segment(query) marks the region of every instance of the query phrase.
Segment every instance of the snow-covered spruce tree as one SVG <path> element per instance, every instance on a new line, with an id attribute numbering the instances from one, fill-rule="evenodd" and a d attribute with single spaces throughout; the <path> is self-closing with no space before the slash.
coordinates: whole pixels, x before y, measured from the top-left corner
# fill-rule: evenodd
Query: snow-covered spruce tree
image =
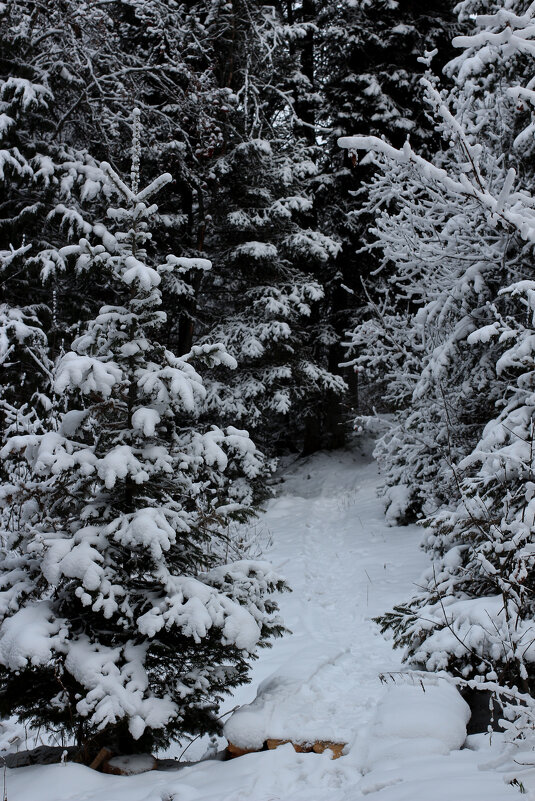
<path id="1" fill-rule="evenodd" d="M 357 277 L 368 274 L 370 267 L 360 250 L 367 239 L 366 228 L 370 218 L 358 210 L 366 202 L 353 195 L 373 175 L 373 164 L 363 161 L 356 162 L 336 144 L 339 137 L 356 134 L 379 136 L 398 148 L 409 136 L 414 146 L 431 151 L 438 138 L 425 110 L 420 79 L 426 69 L 421 61 L 426 51 L 439 50 L 438 58 L 442 65 L 447 60 L 455 19 L 453 12 L 454 2 L 438 0 L 428 3 L 417 0 L 401 3 L 396 0 L 366 0 L 356 3 L 351 0 L 317 3 L 316 19 L 317 79 L 323 99 L 317 121 L 327 130 L 322 173 L 318 182 L 317 202 L 324 231 L 339 237 L 343 244 L 337 265 L 347 285 L 360 287 Z"/>
<path id="2" fill-rule="evenodd" d="M 80 319 L 81 310 L 91 309 L 91 299 L 97 292 L 79 275 L 76 284 L 71 282 L 59 250 L 67 235 L 75 235 L 91 229 L 80 214 L 80 200 L 87 205 L 99 192 L 104 180 L 94 160 L 51 130 L 61 113 L 62 85 L 66 85 L 66 60 L 49 43 L 60 32 L 42 10 L 26 0 L 14 0 L 0 8 L 0 275 L 3 317 L 1 350 L 4 365 L 2 395 L 5 402 L 20 406 L 29 400 L 38 387 L 42 393 L 48 382 L 51 361 L 60 348 L 71 324 Z"/>
<path id="3" fill-rule="evenodd" d="M 1 179 L 9 182 L 0 217 L 0 248 L 20 247 L 25 233 L 31 259 L 36 259 L 43 249 L 53 252 L 65 244 L 67 231 L 74 241 L 105 219 L 107 201 L 99 190 L 98 162 L 104 159 L 126 172 L 129 158 L 123 143 L 131 136 L 131 103 L 138 105 L 149 133 L 144 167 L 149 178 L 169 170 L 174 177 L 153 223 L 153 244 L 162 255 L 172 249 L 177 236 L 185 252 L 194 256 L 202 246 L 204 207 L 200 175 L 204 157 L 222 145 L 219 117 L 225 116 L 224 103 L 228 89 L 217 90 L 212 74 L 212 65 L 206 60 L 202 30 L 191 36 L 187 24 L 189 9 L 183 4 L 147 0 L 86 6 L 76 0 L 42 5 L 34 0 L 12 0 L 0 8 L 0 111 L 7 115 L 0 126 L 3 150 L 9 149 L 11 159 Z M 102 303 L 108 302 L 107 288 L 87 283 L 79 273 L 73 281 L 61 264 L 48 257 L 32 263 L 31 290 L 24 299 L 42 303 L 40 315 L 47 333 L 53 324 L 56 332 L 48 339 L 51 347 L 64 340 L 68 348 L 77 320 L 94 315 Z M 163 299 L 170 308 L 164 337 L 180 353 L 189 351 L 192 340 L 192 322 L 195 316 L 195 292 L 182 296 L 178 313 L 174 301 Z M 25 168 L 18 178 L 13 168 L 18 161 Z M 43 286 L 41 271 L 46 266 L 46 282 Z M 57 211 L 60 203 L 69 211 Z M 28 280 L 30 270 L 21 273 Z"/>
<path id="4" fill-rule="evenodd" d="M 236 366 L 220 344 L 197 346 L 179 359 L 157 340 L 163 322 L 160 286 L 163 275 L 197 266 L 188 260 L 168 255 L 164 263 L 152 262 L 149 223 L 157 208 L 146 203 L 171 177 L 165 173 L 140 192 L 135 158 L 130 189 L 109 166 L 102 165 L 124 205 L 108 212 L 116 228 L 95 245 L 84 239 L 69 251 L 97 277 L 107 273 L 119 303 L 103 307 L 60 361 L 55 372 L 55 391 L 70 398 L 68 411 L 45 433 L 11 437 L 1 454 L 8 463 L 22 453 L 31 474 L 3 491 L 3 504 L 17 510 L 2 553 L 0 624 L 0 713 L 58 728 L 74 738 L 87 756 L 104 743 L 120 751 L 151 749 L 183 734 L 218 730 L 216 712 L 221 693 L 247 680 L 248 662 L 257 647 L 283 630 L 270 593 L 284 586 L 264 562 L 242 561 L 225 564 L 226 521 L 251 514 L 244 477 L 255 477 L 263 462 L 246 432 L 233 428 L 200 430 L 196 421 L 203 406 L 206 391 L 191 361 Z M 238 478 L 230 490 L 226 473 Z"/>
<path id="5" fill-rule="evenodd" d="M 394 146 L 402 145 L 409 134 L 415 146 L 431 147 L 436 138 L 422 102 L 424 92 L 419 82 L 425 68 L 420 60 L 424 53 L 439 47 L 437 58 L 441 67 L 451 52 L 451 39 L 455 24 L 454 4 L 446 0 L 434 0 L 430 3 L 414 0 L 402 4 L 396 0 L 363 0 L 357 4 L 350 0 L 339 0 L 335 3 L 318 3 L 316 13 L 318 50 L 320 57 L 317 76 L 328 104 L 322 104 L 320 117 L 335 127 L 329 136 L 330 154 L 341 167 L 340 154 L 336 149 L 336 135 L 353 134 L 383 135 Z"/>
<path id="6" fill-rule="evenodd" d="M 457 500 L 437 511 L 426 520 L 425 546 L 434 561 L 420 583 L 421 589 L 412 600 L 380 618 L 381 626 L 393 628 L 397 646 L 406 646 L 405 658 L 416 666 L 428 670 L 446 670 L 478 687 L 497 692 L 515 735 L 526 726 L 526 712 L 531 728 L 535 725 L 533 703 L 526 697 L 518 697 L 516 691 L 533 696 L 535 685 L 534 615 L 535 561 L 533 550 L 533 528 L 535 520 L 534 492 L 535 416 L 533 332 L 535 328 L 535 283 L 525 279 L 503 290 L 495 307 L 495 321 L 469 335 L 467 343 L 484 345 L 496 340 L 501 356 L 496 362 L 497 376 L 508 383 L 500 414 L 488 423 L 475 447 L 455 468 L 455 478 L 458 484 Z M 526 267 L 531 262 L 533 245 L 526 252 Z M 515 691 L 511 694 L 500 695 L 504 688 Z M 516 297 L 518 304 L 516 310 L 510 302 Z"/>
<path id="7" fill-rule="evenodd" d="M 0 389 L 0 448 L 8 437 L 17 434 L 42 432 L 51 410 L 50 383 L 52 366 L 51 345 L 55 338 L 56 316 L 55 304 L 56 285 L 45 286 L 41 278 L 46 263 L 52 264 L 50 243 L 47 239 L 46 215 L 53 203 L 55 175 L 58 166 L 49 147 L 43 142 L 42 131 L 53 97 L 44 71 L 26 60 L 30 36 L 26 26 L 23 6 L 15 1 L 0 8 L 0 370 L 2 377 Z M 22 462 L 13 469 L 21 479 L 28 472 Z M 4 482 L 11 478 L 0 463 L 0 480 Z M 48 253 L 41 261 L 39 253 Z"/>
<path id="8" fill-rule="evenodd" d="M 7 6 L 3 6 L 0 12 L 0 289 L 0 363 L 2 367 L 2 386 L 0 390 L 0 442 L 7 423 L 5 415 L 11 404 L 21 404 L 28 400 L 46 375 L 48 343 L 44 330 L 47 320 L 45 297 L 39 286 L 36 270 L 29 268 L 27 261 L 32 245 L 25 235 L 35 227 L 37 240 L 42 224 L 42 210 L 50 193 L 43 177 L 47 164 L 52 167 L 48 154 L 34 144 L 41 115 L 46 112 L 51 96 L 42 76 L 26 70 L 17 61 L 25 43 L 24 37 L 12 34 Z"/>
<path id="9" fill-rule="evenodd" d="M 0 306 L 0 368 L 2 375 L 2 382 L 0 386 L 0 445 L 13 435 L 42 432 L 52 407 L 50 396 L 50 383 L 52 364 L 49 357 L 48 343 L 40 321 L 31 307 L 15 308 L 3 302 Z M 12 259 L 16 261 L 19 253 L 13 251 L 6 253 L 0 252 L 0 265 L 4 264 Z M 11 476 L 0 461 L 0 484 L 10 482 Z M 0 487 L 0 497 L 3 491 Z"/>
<path id="10" fill-rule="evenodd" d="M 216 296 L 213 310 L 219 320 L 209 334 L 224 343 L 241 366 L 231 381 L 224 375 L 210 386 L 210 405 L 223 416 L 232 416 L 257 430 L 262 442 L 272 452 L 290 437 L 297 448 L 307 417 L 315 414 L 314 405 L 323 394 L 344 392 L 344 382 L 316 361 L 308 327 L 312 307 L 323 297 L 322 286 L 307 273 L 316 264 L 325 264 L 337 249 L 336 242 L 298 224 L 299 214 L 308 209 L 311 201 L 299 192 L 299 170 L 312 169 L 312 164 L 292 165 L 280 142 L 255 139 L 236 146 L 229 155 L 215 166 L 213 175 L 222 177 L 219 187 L 219 206 L 226 222 L 226 257 L 222 254 L 222 269 L 214 278 Z"/>
<path id="11" fill-rule="evenodd" d="M 312 197 L 307 185 L 317 170 L 304 139 L 295 140 L 295 98 L 283 71 L 292 62 L 291 45 L 293 35 L 274 8 L 243 1 L 236 4 L 204 3 L 205 27 L 218 26 L 212 56 L 220 80 L 230 87 L 234 96 L 223 131 L 226 143 L 225 152 L 206 164 L 207 206 L 210 216 L 205 239 L 206 252 L 219 266 L 202 287 L 203 309 L 212 312 L 205 317 L 206 337 L 221 340 L 241 366 L 231 377 L 218 372 L 208 380 L 211 413 L 239 421 L 252 430 L 264 449 L 274 454 L 281 446 L 300 448 L 308 419 L 315 416 L 320 399 L 335 396 L 344 391 L 344 382 L 326 368 L 318 339 L 318 320 L 313 313 L 324 293 L 319 274 L 338 249 L 337 242 L 318 231 L 314 224 Z"/>
<path id="12" fill-rule="evenodd" d="M 292 115 L 287 151 L 294 154 L 288 166 L 294 173 L 298 164 L 312 164 L 315 168 L 300 180 L 300 192 L 311 202 L 306 218 L 309 232 L 318 231 L 324 237 L 327 232 L 336 246 L 326 259 L 309 258 L 303 267 L 322 288 L 322 298 L 312 307 L 310 320 L 307 326 L 314 360 L 325 376 L 332 375 L 323 392 L 315 391 L 304 416 L 297 405 L 289 416 L 304 419 L 303 453 L 309 453 L 323 447 L 334 448 L 343 446 L 348 429 L 348 388 L 341 379 L 339 342 L 342 329 L 340 309 L 340 300 L 345 310 L 348 295 L 341 288 L 342 273 L 340 269 L 341 233 L 327 229 L 325 215 L 326 195 L 317 191 L 322 185 L 321 171 L 324 164 L 324 140 L 331 128 L 325 126 L 325 72 L 322 68 L 326 51 L 321 16 L 325 4 L 316 0 L 291 0 L 279 4 L 286 40 L 285 61 L 279 60 L 276 72 L 279 87 L 290 101 L 285 116 Z"/>
<path id="13" fill-rule="evenodd" d="M 451 66 L 459 86 L 455 106 L 455 118 L 432 90 L 438 114 L 464 152 L 464 160 L 455 160 L 453 143 L 439 168 L 418 156 L 408 147 L 396 152 L 377 140 L 349 139 L 341 144 L 380 150 L 394 163 L 409 166 L 446 199 L 464 196 L 469 215 L 466 225 L 477 222 L 476 205 L 487 220 L 488 238 L 498 249 L 476 276 L 479 283 L 493 273 L 494 297 L 484 307 L 474 308 L 457 329 L 458 354 L 465 359 L 474 347 L 494 369 L 494 381 L 486 381 L 497 408 L 476 442 L 453 468 L 458 491 L 449 504 L 428 517 L 425 545 L 434 561 L 415 598 L 379 619 L 383 626 L 393 628 L 396 644 L 408 646 L 405 656 L 412 664 L 430 670 L 445 669 L 478 687 L 505 687 L 513 698 L 519 690 L 528 702 L 535 689 L 534 611 L 535 563 L 533 548 L 533 458 L 535 403 L 533 395 L 534 285 L 530 279 L 535 239 L 533 139 L 535 105 L 532 84 L 535 25 L 535 4 L 509 2 L 476 19 L 477 33 L 455 41 L 465 51 Z M 447 333 L 422 373 L 422 381 L 431 370 L 440 371 L 440 360 L 451 358 L 451 337 Z M 526 725 L 525 706 L 508 707 L 507 716 Z M 474 5 L 466 2 L 460 10 L 473 13 Z"/>

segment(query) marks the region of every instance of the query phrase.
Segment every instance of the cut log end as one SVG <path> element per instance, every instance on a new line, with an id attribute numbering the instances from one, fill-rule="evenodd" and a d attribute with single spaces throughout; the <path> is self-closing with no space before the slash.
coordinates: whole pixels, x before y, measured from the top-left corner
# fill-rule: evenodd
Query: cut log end
<path id="1" fill-rule="evenodd" d="M 262 750 L 262 748 L 259 749 L 255 748 L 242 748 L 237 746 L 230 742 L 228 742 L 227 749 L 227 754 L 229 758 L 234 758 Z"/>
<path id="2" fill-rule="evenodd" d="M 346 745 L 345 743 L 337 743 L 329 741 L 316 741 L 313 746 L 313 751 L 319 754 L 323 753 L 327 749 L 331 750 L 333 755 L 333 759 L 337 759 L 343 755 L 343 751 Z"/>
<path id="3" fill-rule="evenodd" d="M 309 753 L 313 751 L 313 743 L 296 743 L 286 739 L 268 739 L 266 743 L 268 750 L 272 750 L 284 744 L 291 743 L 295 751 L 299 753 Z"/>

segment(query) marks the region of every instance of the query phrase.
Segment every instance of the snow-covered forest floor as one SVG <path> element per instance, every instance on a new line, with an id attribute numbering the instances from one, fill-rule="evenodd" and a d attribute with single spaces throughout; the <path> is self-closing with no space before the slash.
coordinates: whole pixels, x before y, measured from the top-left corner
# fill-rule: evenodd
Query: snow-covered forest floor
<path id="1" fill-rule="evenodd" d="M 244 744 L 268 737 L 298 740 L 329 740 L 348 743 L 344 757 L 333 761 L 329 753 L 296 753 L 291 744 L 224 762 L 214 759 L 177 770 L 153 772 L 131 777 L 108 776 L 74 764 L 21 768 L 5 771 L 6 801 L 282 801 L 350 801 L 364 797 L 373 801 L 506 801 L 520 796 L 535 799 L 535 754 L 513 752 L 498 736 L 474 735 L 465 740 L 466 707 L 444 679 L 432 675 L 426 682 L 426 691 L 403 670 L 399 655 L 370 619 L 408 596 L 426 561 L 418 546 L 420 531 L 415 527 L 387 527 L 376 491 L 378 478 L 375 466 L 359 447 L 351 451 L 325 453 L 292 463 L 282 474 L 276 493 L 255 525 L 258 542 L 268 546 L 265 555 L 287 579 L 294 591 L 280 598 L 284 621 L 292 633 L 262 652 L 254 667 L 252 684 L 238 690 L 223 710 L 252 702 L 260 688 L 257 704 L 234 715 L 226 731 Z M 183 759 L 200 759 L 207 743 L 195 742 Z M 385 684 L 378 677 L 404 671 Z"/>

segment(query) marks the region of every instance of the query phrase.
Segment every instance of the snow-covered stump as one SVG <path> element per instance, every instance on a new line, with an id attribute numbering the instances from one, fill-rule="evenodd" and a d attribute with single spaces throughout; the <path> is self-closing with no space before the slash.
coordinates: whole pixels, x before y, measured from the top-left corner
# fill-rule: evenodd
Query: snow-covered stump
<path id="1" fill-rule="evenodd" d="M 384 764 L 409 758 L 416 752 L 423 755 L 446 755 L 463 747 L 467 734 L 467 724 L 470 717 L 470 710 L 455 685 L 447 678 L 437 677 L 430 674 L 423 679 L 421 675 L 408 673 L 389 687 L 377 706 L 372 719 L 358 734 L 352 746 L 358 756 L 358 767 L 365 775 L 381 768 Z"/>
<path id="2" fill-rule="evenodd" d="M 445 755 L 462 747 L 466 739 L 470 709 L 455 685 L 449 678 L 410 672 L 400 675 L 387 689 L 376 707 L 372 720 L 364 724 L 355 708 L 354 716 L 346 713 L 351 707 L 351 695 L 341 695 L 337 704 L 326 691 L 328 670 L 344 656 L 334 648 L 323 650 L 323 661 L 318 662 L 316 650 L 312 646 L 301 653 L 298 670 L 293 660 L 280 667 L 278 672 L 260 684 L 255 701 L 239 708 L 226 722 L 224 732 L 229 742 L 228 754 L 238 756 L 257 751 L 272 750 L 290 743 L 296 752 L 322 754 L 328 751 L 335 760 L 347 752 L 349 743 L 365 772 L 383 759 L 404 757 L 416 746 L 424 753 Z M 322 672 L 321 691 L 313 681 L 318 672 Z"/>

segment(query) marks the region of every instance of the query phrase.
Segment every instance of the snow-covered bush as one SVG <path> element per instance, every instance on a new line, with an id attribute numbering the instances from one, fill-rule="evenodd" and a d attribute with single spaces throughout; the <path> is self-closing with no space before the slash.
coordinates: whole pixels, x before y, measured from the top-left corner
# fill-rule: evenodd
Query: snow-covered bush
<path id="1" fill-rule="evenodd" d="M 2 489 L 2 506 L 7 524 L 0 582 L 0 713 L 62 729 L 90 754 L 104 742 L 124 751 L 160 746 L 179 734 L 218 730 L 216 711 L 222 692 L 247 680 L 248 664 L 258 646 L 283 630 L 270 593 L 285 586 L 266 563 L 240 560 L 225 565 L 221 557 L 228 521 L 251 515 L 249 482 L 263 469 L 263 460 L 246 432 L 236 428 L 201 427 L 198 421 L 207 394 L 194 362 L 235 368 L 235 362 L 218 343 L 198 346 L 179 358 L 158 341 L 158 333 L 165 322 L 161 288 L 172 271 L 210 266 L 169 255 L 163 264 L 153 260 L 148 227 L 157 207 L 147 201 L 172 178 L 166 173 L 139 191 L 138 143 L 135 139 L 131 189 L 107 164 L 101 165 L 123 205 L 108 210 L 114 228 L 100 231 L 95 243 L 85 237 L 62 253 L 99 281 L 105 275 L 115 302 L 102 307 L 59 361 L 53 378 L 56 395 L 66 399 L 67 411 L 57 415 L 45 431 L 27 431 L 9 438 L 1 453 L 8 468 L 24 459 L 26 472 L 12 471 L 12 481 Z"/>
<path id="2" fill-rule="evenodd" d="M 510 388 L 501 413 L 487 424 L 476 447 L 455 469 L 461 497 L 452 507 L 440 509 L 427 519 L 425 545 L 436 559 L 425 579 L 423 591 L 409 604 L 383 619 L 396 629 L 399 644 L 408 645 L 407 653 L 415 664 L 434 670 L 447 669 L 466 678 L 482 677 L 503 686 L 518 687 L 524 692 L 532 691 L 535 658 L 533 617 L 535 613 L 533 591 L 535 584 L 535 549 L 532 544 L 535 519 L 534 445 L 535 397 L 533 391 L 533 348 L 535 321 L 535 283 L 524 281 L 502 291 L 503 298 L 518 296 L 529 314 L 527 321 L 521 306 L 517 317 L 505 318 L 470 334 L 468 341 L 472 343 L 494 337 L 508 345 L 496 365 L 497 374 L 509 376 Z"/>
<path id="3" fill-rule="evenodd" d="M 497 61 L 484 77 L 476 70 L 477 58 L 460 36 L 455 43 L 469 48 L 446 68 L 458 83 L 449 97 L 438 89 L 432 77 L 423 78 L 426 99 L 446 146 L 430 163 L 414 152 L 408 142 L 400 151 L 373 137 L 349 137 L 341 141 L 355 152 L 366 150 L 378 169 L 368 188 L 367 213 L 375 213 L 374 248 L 382 254 L 383 298 L 369 298 L 367 318 L 348 335 L 349 362 L 379 383 L 388 410 L 396 414 L 375 450 L 384 476 L 388 506 L 392 492 L 398 498 L 401 484 L 406 502 L 389 510 L 395 519 L 423 516 L 453 496 L 456 483 L 449 467 L 473 447 L 506 387 L 496 376 L 494 365 L 501 352 L 492 341 L 481 346 L 467 345 L 467 335 L 493 319 L 492 303 L 500 288 L 522 277 L 525 248 L 517 218 L 500 216 L 499 209 L 511 191 L 511 160 L 521 164 L 523 186 L 529 186 L 531 171 L 523 144 L 529 116 L 503 84 L 512 85 L 514 69 Z M 515 78 L 524 80 L 524 56 L 520 54 Z"/>
<path id="4" fill-rule="evenodd" d="M 535 29 L 534 6 L 510 0 L 476 19 L 477 32 L 453 42 L 464 51 L 449 67 L 458 84 L 449 107 L 431 81 L 427 85 L 428 97 L 449 145 L 433 164 L 417 155 L 408 144 L 397 152 L 382 141 L 361 137 L 341 141 L 348 148 L 378 151 L 384 163 L 411 176 L 415 186 L 457 212 L 459 222 L 454 227 L 437 224 L 434 239 L 439 279 L 453 249 L 465 269 L 451 272 L 448 292 L 428 274 L 429 289 L 413 321 L 439 314 L 433 346 L 422 363 L 411 399 L 425 419 L 435 386 L 449 381 L 464 413 L 475 413 L 476 430 L 449 453 L 448 466 L 454 492 L 425 521 L 427 531 L 424 543 L 433 560 L 415 598 L 380 619 L 383 626 L 393 628 L 397 645 L 407 645 L 406 659 L 428 670 L 446 669 L 463 678 L 533 694 L 535 681 L 534 618 L 535 561 L 533 488 L 535 311 L 535 285 L 531 280 L 535 232 L 533 150 L 535 98 L 532 88 Z M 383 241 L 389 232 L 398 230 L 396 219 L 404 217 L 410 258 L 427 243 L 421 225 L 414 226 L 413 201 L 403 198 L 405 203 L 392 224 L 384 214 L 381 219 Z M 457 419 L 445 416 L 444 428 L 449 438 L 455 436 Z M 469 18 L 481 4 L 461 3 L 460 12 Z M 408 281 L 409 293 L 421 276 L 413 272 Z M 438 465 L 438 480 L 444 475 L 444 465 Z M 429 225 L 437 223 L 430 209 Z M 507 714 L 519 720 L 519 710 Z M 450 212 L 445 223 L 456 220 Z"/>

